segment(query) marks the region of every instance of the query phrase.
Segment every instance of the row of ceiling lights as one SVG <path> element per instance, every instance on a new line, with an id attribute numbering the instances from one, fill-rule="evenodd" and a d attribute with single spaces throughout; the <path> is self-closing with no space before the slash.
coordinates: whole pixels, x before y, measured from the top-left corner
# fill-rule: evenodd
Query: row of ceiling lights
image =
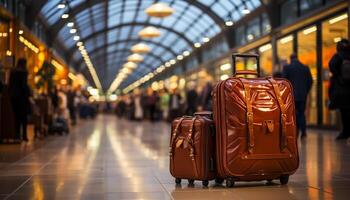
<path id="1" fill-rule="evenodd" d="M 153 72 L 151 72 L 144 76 L 140 79 L 136 81 L 128 86 L 122 91 L 125 93 L 127 93 L 135 89 L 141 85 L 142 84 L 148 81 L 156 75 L 160 73 L 166 69 L 167 67 L 171 67 L 172 65 L 176 64 L 176 60 L 174 59 L 173 59 L 169 61 L 160 66 Z M 178 61 L 183 60 L 184 57 L 190 55 L 190 52 L 188 51 L 184 51 L 182 55 L 178 55 L 176 58 Z M 231 16 L 225 23 L 226 26 L 233 26 L 234 24 L 233 17 Z M 243 15 L 246 15 L 250 13 L 250 11 L 245 4 L 242 12 Z M 202 40 L 203 43 L 206 43 L 210 41 L 210 38 L 208 37 L 203 37 Z M 202 46 L 202 43 L 198 42 L 194 43 L 194 48 L 198 48 Z"/>
<path id="2" fill-rule="evenodd" d="M 134 54 L 130 55 L 127 60 L 129 65 L 124 64 L 122 69 L 121 69 L 112 83 L 107 93 L 113 93 L 119 86 L 126 77 L 137 67 L 137 63 L 143 62 L 143 57 L 139 54 L 146 54 L 151 50 L 150 47 L 143 43 L 140 43 L 133 46 L 131 50 Z M 149 7 L 145 10 L 146 14 L 151 17 L 164 18 L 173 14 L 174 10 L 166 4 L 162 3 L 155 3 Z M 156 27 L 148 26 L 141 30 L 138 34 L 140 38 L 145 39 L 150 39 L 158 37 L 162 34 Z M 155 74 L 151 72 L 139 80 L 139 82 L 144 82 L 152 78 Z M 134 69 L 127 68 L 132 64 L 130 63 L 134 63 Z M 159 72 L 162 68 L 158 68 Z M 173 60 L 172 63 L 177 61 Z"/>
<path id="3" fill-rule="evenodd" d="M 101 91 L 102 91 L 102 87 L 99 79 L 94 66 L 84 46 L 83 42 L 79 41 L 80 40 L 80 36 L 78 34 L 77 28 L 74 27 L 74 23 L 75 22 L 71 21 L 67 23 L 67 27 L 71 28 L 70 29 L 69 33 L 74 34 L 73 39 L 73 40 L 77 42 L 76 45 L 78 48 L 90 73 L 95 84 L 97 88 Z M 67 6 L 67 2 L 65 1 L 63 1 L 57 5 L 57 8 L 60 9 L 65 9 Z M 69 14 L 68 13 L 64 13 L 61 17 L 63 19 L 67 19 L 69 18 Z"/>
<path id="4" fill-rule="evenodd" d="M 121 83 L 137 66 L 136 62 L 140 62 L 144 59 L 141 55 L 137 54 L 133 54 L 127 58 L 129 63 L 124 64 L 122 68 L 111 85 L 109 92 L 115 91 Z M 155 3 L 144 11 L 151 17 L 163 18 L 171 15 L 175 11 L 170 7 L 163 3 Z M 77 45 L 91 74 L 96 86 L 101 90 L 102 89 L 101 84 L 98 77 L 94 67 L 87 52 L 84 47 L 82 42 L 78 42 Z M 153 72 L 151 72 L 139 80 L 129 86 L 136 86 L 137 87 L 151 78 L 153 78 L 155 74 L 160 73 L 167 67 L 169 67 L 175 64 L 177 60 L 173 59 L 160 66 Z M 139 33 L 140 38 L 152 38 L 159 37 L 161 34 L 157 28 L 149 26 L 143 29 Z M 79 41 L 81 36 L 77 35 L 77 30 L 74 26 L 74 22 L 70 22 L 66 25 L 71 28 L 70 33 L 74 35 L 72 40 Z M 178 55 L 176 58 L 178 60 L 182 60 L 186 56 L 190 55 L 190 51 L 184 51 L 182 55 Z M 66 8 L 66 1 L 63 1 L 57 5 L 58 9 L 62 9 Z M 225 26 L 232 26 L 234 23 L 232 18 L 225 22 Z M 250 10 L 245 6 L 242 12 L 245 15 L 250 13 Z M 204 44 L 210 41 L 210 38 L 206 37 L 201 38 Z M 65 13 L 60 18 L 64 19 L 70 18 L 68 13 Z M 199 48 L 202 44 L 200 42 L 196 42 L 194 45 L 195 48 Z M 149 49 L 147 45 L 140 43 L 139 46 L 142 44 L 143 48 Z M 128 68 L 131 66 L 130 62 L 134 62 L 134 68 Z M 142 53 L 146 53 L 150 50 L 139 52 Z M 133 46 L 136 50 L 137 45 Z M 136 53 L 137 51 L 135 50 L 132 52 Z"/>

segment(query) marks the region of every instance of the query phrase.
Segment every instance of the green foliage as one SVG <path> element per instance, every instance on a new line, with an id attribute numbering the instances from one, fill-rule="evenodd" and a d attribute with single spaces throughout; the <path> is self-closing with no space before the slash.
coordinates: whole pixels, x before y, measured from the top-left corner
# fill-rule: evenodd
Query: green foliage
<path id="1" fill-rule="evenodd" d="M 36 75 L 37 76 L 36 87 L 39 91 L 40 90 L 47 92 L 52 90 L 54 86 L 54 83 L 53 78 L 56 72 L 54 66 L 50 63 L 46 61 L 45 61 L 42 66 L 39 70 Z M 47 86 L 47 88 L 44 87 Z"/>

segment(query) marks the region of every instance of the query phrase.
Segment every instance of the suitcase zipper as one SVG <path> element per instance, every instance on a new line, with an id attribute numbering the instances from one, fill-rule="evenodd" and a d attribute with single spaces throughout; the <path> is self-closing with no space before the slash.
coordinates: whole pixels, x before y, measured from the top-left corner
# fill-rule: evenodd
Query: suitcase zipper
<path id="1" fill-rule="evenodd" d="M 216 135 L 217 135 L 216 137 L 217 139 L 216 144 L 221 144 L 221 132 L 222 134 L 221 127 L 221 118 L 219 112 L 221 112 L 221 90 L 222 86 L 225 81 L 223 81 L 219 83 L 216 88 L 217 93 L 216 100 L 216 104 L 215 109 L 217 110 L 215 118 L 216 118 L 218 123 L 216 123 L 217 128 Z M 222 167 L 223 165 L 221 157 L 221 155 L 223 155 L 221 151 L 221 145 L 217 145 L 216 149 L 217 151 L 216 155 L 217 163 L 217 167 L 219 174 L 220 175 L 224 175 L 224 171 Z"/>

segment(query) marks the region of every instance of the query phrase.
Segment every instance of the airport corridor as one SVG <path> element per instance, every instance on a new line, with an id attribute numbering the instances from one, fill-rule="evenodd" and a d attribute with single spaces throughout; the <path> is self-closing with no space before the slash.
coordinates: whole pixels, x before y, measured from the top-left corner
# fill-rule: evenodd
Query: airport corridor
<path id="1" fill-rule="evenodd" d="M 282 187 L 277 179 L 273 185 L 268 185 L 264 182 L 238 182 L 234 188 L 228 189 L 211 181 L 208 188 L 203 188 L 201 182 L 196 182 L 194 187 L 188 186 L 187 181 L 183 180 L 181 186 L 176 186 L 168 168 L 169 164 L 168 147 L 170 126 L 163 122 L 152 123 L 148 122 L 132 122 L 117 118 L 111 115 L 100 115 L 94 120 L 83 121 L 74 127 L 69 136 L 50 136 L 45 142 L 37 141 L 15 145 L 0 145 L 0 198 L 5 199 L 151 199 L 233 199 L 237 200 L 250 199 L 327 199 L 348 199 L 350 175 L 350 144 L 346 142 L 338 142 L 333 139 L 336 133 L 329 131 L 310 130 L 307 139 L 299 143 L 301 161 L 297 173 L 291 177 L 288 185 Z"/>

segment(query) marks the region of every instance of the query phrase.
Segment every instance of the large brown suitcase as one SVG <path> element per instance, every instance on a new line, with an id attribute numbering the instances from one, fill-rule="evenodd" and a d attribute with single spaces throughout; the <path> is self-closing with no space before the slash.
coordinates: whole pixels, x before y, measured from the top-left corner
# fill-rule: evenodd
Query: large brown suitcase
<path id="1" fill-rule="evenodd" d="M 213 120 L 208 115 L 208 113 L 196 113 L 194 117 L 188 116 L 177 118 L 172 122 L 172 134 L 170 140 L 169 154 L 170 156 L 170 172 L 175 179 L 176 184 L 180 184 L 182 179 L 188 179 L 189 184 L 192 185 L 195 180 L 202 180 L 203 186 L 208 186 L 208 182 L 216 177 L 215 160 L 215 129 Z"/>
<path id="2" fill-rule="evenodd" d="M 265 78 L 259 77 L 260 69 L 258 55 L 244 54 L 233 54 L 233 61 L 234 76 L 217 84 L 213 91 L 213 97 L 214 117 L 216 128 L 217 169 L 219 177 L 226 178 L 226 187 L 234 187 L 235 181 L 254 181 L 280 179 L 281 184 L 288 184 L 289 176 L 297 170 L 299 163 L 296 128 L 295 110 L 293 93 L 291 84 L 286 79 L 281 79 Z M 248 70 L 236 72 L 235 65 L 237 56 L 247 58 L 252 57 L 257 59 L 257 72 Z M 256 75 L 256 78 L 241 78 L 237 75 Z"/>

